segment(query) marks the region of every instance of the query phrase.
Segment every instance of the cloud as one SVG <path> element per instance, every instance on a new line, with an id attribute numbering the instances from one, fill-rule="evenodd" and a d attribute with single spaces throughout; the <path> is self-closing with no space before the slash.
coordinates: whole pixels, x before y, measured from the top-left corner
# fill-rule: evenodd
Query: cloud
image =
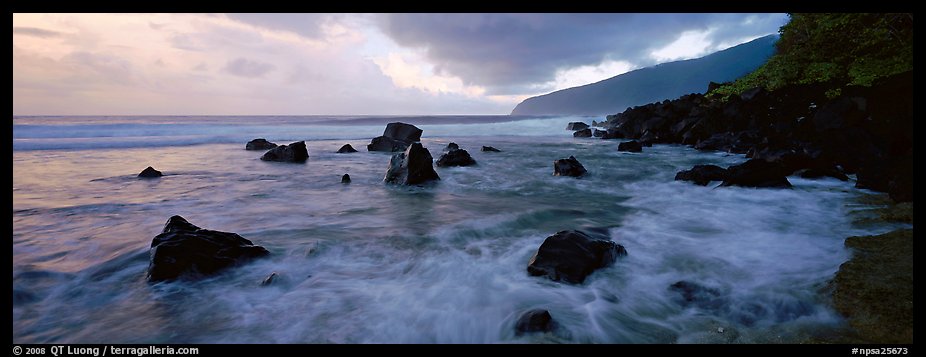
<path id="1" fill-rule="evenodd" d="M 651 65 L 657 62 L 650 54 L 678 40 L 687 31 L 709 33 L 704 39 L 708 47 L 731 39 L 774 33 L 786 20 L 785 14 L 490 14 L 383 14 L 378 17 L 376 22 L 385 34 L 401 46 L 423 50 L 428 61 L 433 64 L 437 74 L 457 76 L 467 85 L 484 86 L 490 95 L 508 95 L 530 93 L 556 82 L 556 74 L 561 71 L 584 66 L 597 66 L 607 62 L 626 62 L 638 67 Z M 675 53 L 684 57 L 688 54 Z"/>
<path id="2" fill-rule="evenodd" d="M 13 35 L 17 34 L 37 37 L 44 38 L 53 38 L 61 36 L 60 32 L 40 28 L 32 27 L 19 27 L 13 26 Z"/>
<path id="3" fill-rule="evenodd" d="M 225 67 L 225 71 L 233 75 L 249 78 L 263 77 L 266 74 L 272 71 L 277 67 L 272 64 L 261 62 L 240 57 L 228 62 Z"/>

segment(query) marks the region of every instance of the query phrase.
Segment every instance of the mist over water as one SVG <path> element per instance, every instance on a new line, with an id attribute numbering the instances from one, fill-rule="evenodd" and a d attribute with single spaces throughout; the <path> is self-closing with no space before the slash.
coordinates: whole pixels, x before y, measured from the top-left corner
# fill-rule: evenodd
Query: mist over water
<path id="1" fill-rule="evenodd" d="M 467 117 L 420 125 L 423 144 L 436 159 L 451 140 L 470 152 L 478 166 L 436 169 L 442 181 L 420 187 L 391 186 L 381 182 L 391 155 L 363 150 L 371 137 L 381 135 L 386 122 L 326 122 L 291 118 L 268 124 L 245 124 L 243 119 L 153 117 L 76 119 L 14 118 L 13 187 L 13 339 L 15 343 L 611 343 L 798 342 L 821 331 L 838 329 L 844 324 L 819 293 L 849 254 L 842 244 L 846 236 L 886 232 L 886 226 L 853 226 L 849 220 L 852 198 L 864 193 L 849 182 L 792 178 L 793 190 L 702 187 L 672 180 L 677 171 L 699 164 L 731 165 L 746 160 L 740 155 L 698 152 L 683 146 L 657 145 L 638 154 L 616 152 L 618 141 L 572 138 L 565 124 L 578 118 L 537 118 L 512 121 L 484 120 L 466 125 Z M 144 279 L 151 240 L 171 215 L 181 215 L 199 227 L 236 233 L 267 248 L 273 255 L 202 281 L 147 284 Z M 566 285 L 527 275 L 526 263 L 546 237 L 565 228 L 604 231 L 630 253 L 610 267 L 594 272 L 583 285 Z M 303 165 L 259 161 L 261 152 L 244 151 L 244 143 L 258 136 L 282 144 L 305 139 L 311 159 Z M 548 309 L 561 328 L 554 333 L 515 336 L 513 327 L 520 314 L 534 308 Z M 716 291 L 716 303 L 684 305 L 668 286 L 685 279 Z M 574 155 L 591 173 L 580 179 L 552 176 L 552 161 Z M 134 176 L 150 164 L 166 174 L 158 180 L 141 180 Z M 258 284 L 273 271 L 281 275 L 278 283 L 264 288 Z M 354 154 L 334 154 L 345 142 L 362 151 Z M 481 153 L 482 145 L 498 147 L 501 153 Z M 344 172 L 353 177 L 350 185 L 339 183 Z"/>

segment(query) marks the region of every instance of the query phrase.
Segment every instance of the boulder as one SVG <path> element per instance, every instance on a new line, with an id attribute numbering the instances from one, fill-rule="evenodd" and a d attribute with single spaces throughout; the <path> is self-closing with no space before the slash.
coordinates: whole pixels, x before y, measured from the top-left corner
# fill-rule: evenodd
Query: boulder
<path id="1" fill-rule="evenodd" d="M 258 138 L 248 142 L 246 145 L 246 150 L 268 150 L 277 147 L 278 145 L 274 143 L 270 142 L 263 138 Z"/>
<path id="2" fill-rule="evenodd" d="M 452 142 L 447 145 L 447 147 L 443 150 L 446 152 L 452 151 L 454 150 L 458 150 L 459 148 L 458 144 Z"/>
<path id="3" fill-rule="evenodd" d="M 633 152 L 642 152 L 642 144 L 639 142 L 635 140 L 630 140 L 632 141 L 623 142 L 618 145 L 618 151 Z"/>
<path id="4" fill-rule="evenodd" d="M 583 129 L 575 131 L 573 135 L 575 137 L 592 137 L 592 130 L 588 128 L 584 129 Z"/>
<path id="5" fill-rule="evenodd" d="M 353 148 L 350 144 L 345 144 L 336 152 L 339 153 L 352 153 L 359 152 Z"/>
<path id="6" fill-rule="evenodd" d="M 279 275 L 277 272 L 273 272 L 263 280 L 260 284 L 260 286 L 268 286 L 272 285 L 276 281 L 278 281 Z"/>
<path id="7" fill-rule="evenodd" d="M 248 261 L 252 259 L 269 255 L 267 250 L 234 233 L 209 230 L 200 228 L 190 223 L 180 216 L 176 215 L 169 218 L 161 234 L 157 235 L 152 241 L 150 251 L 150 260 L 147 276 L 148 282 L 155 282 L 173 280 L 181 277 L 188 278 L 198 278 L 214 274 L 228 268 Z"/>
<path id="8" fill-rule="evenodd" d="M 288 145 L 281 145 L 267 151 L 260 159 L 264 161 L 289 162 L 300 163 L 305 162 L 309 157 L 304 141 L 297 142 L 294 142 Z"/>
<path id="9" fill-rule="evenodd" d="M 435 164 L 439 167 L 460 166 L 466 166 L 475 165 L 476 162 L 465 149 L 455 149 L 441 155 Z"/>
<path id="10" fill-rule="evenodd" d="M 543 276 L 554 281 L 559 281 L 572 284 L 581 284 L 594 270 L 608 266 L 614 263 L 619 256 L 627 255 L 625 248 L 609 240 L 593 238 L 584 232 L 576 230 L 568 230 L 559 232 L 545 239 L 528 264 L 527 271 L 532 276 Z"/>
<path id="11" fill-rule="evenodd" d="M 593 131 L 593 137 L 603 138 L 607 135 L 607 131 L 603 130 L 595 129 Z"/>
<path id="12" fill-rule="evenodd" d="M 348 175 L 350 174 L 344 174 L 341 179 L 341 183 L 346 184 L 347 184 L 351 182 L 351 177 Z"/>
<path id="13" fill-rule="evenodd" d="M 162 176 L 163 174 L 159 171 L 150 166 L 149 166 L 136 176 L 138 177 L 143 178 L 157 178 Z"/>
<path id="14" fill-rule="evenodd" d="M 484 152 L 500 152 L 502 151 L 498 149 L 491 146 L 482 146 L 481 151 Z"/>
<path id="15" fill-rule="evenodd" d="M 371 143 L 367 146 L 368 151 L 379 151 L 394 152 L 406 150 L 410 143 L 419 141 L 423 131 L 413 125 L 397 122 L 387 124 L 383 135 L 372 139 Z"/>
<path id="16" fill-rule="evenodd" d="M 539 332 L 548 332 L 553 331 L 556 327 L 556 323 L 555 321 L 547 310 L 539 309 L 533 309 L 522 314 L 517 321 L 515 327 L 516 336 L 520 336 L 526 333 Z"/>
<path id="17" fill-rule="evenodd" d="M 721 186 L 763 187 L 776 188 L 790 188 L 791 184 L 786 177 L 785 169 L 778 164 L 773 163 L 760 159 L 752 159 L 742 164 L 730 166 L 727 170 L 727 174 Z"/>
<path id="18" fill-rule="evenodd" d="M 570 156 L 569 158 L 565 159 L 561 159 L 554 161 L 554 176 L 569 176 L 578 177 L 583 175 L 587 173 L 587 171 L 584 167 L 574 156 Z"/>
<path id="19" fill-rule="evenodd" d="M 421 143 L 415 142 L 408 146 L 405 152 L 393 155 L 390 161 L 389 167 L 384 178 L 385 182 L 390 183 L 408 185 L 415 185 L 427 182 L 433 180 L 440 180 L 440 178 L 433 168 L 433 159 L 429 151 L 421 145 Z"/>
<path id="20" fill-rule="evenodd" d="M 586 129 L 590 127 L 585 123 L 583 122 L 571 122 L 567 124 L 566 130 L 573 130 L 573 131 Z"/>
<path id="21" fill-rule="evenodd" d="M 813 167 L 806 169 L 800 171 L 800 177 L 804 178 L 813 179 L 824 177 L 830 177 L 835 178 L 842 181 L 847 181 L 849 178 L 834 165 L 830 165 L 828 166 L 819 166 Z"/>
<path id="22" fill-rule="evenodd" d="M 690 181 L 698 185 L 704 186 L 708 185 L 710 181 L 724 181 L 728 170 L 715 165 L 696 165 L 691 169 L 678 172 L 675 177 L 675 181 Z"/>

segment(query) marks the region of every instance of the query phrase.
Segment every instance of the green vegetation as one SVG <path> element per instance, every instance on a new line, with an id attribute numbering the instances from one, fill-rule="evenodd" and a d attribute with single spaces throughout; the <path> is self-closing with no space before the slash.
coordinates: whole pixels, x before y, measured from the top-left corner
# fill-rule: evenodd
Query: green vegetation
<path id="1" fill-rule="evenodd" d="M 913 14 L 845 14 L 817 13 L 812 14 L 790 14 L 791 20 L 779 30 L 780 38 L 776 45 L 778 52 L 757 70 L 733 82 L 716 89 L 708 95 L 723 97 L 757 87 L 773 90 L 792 84 L 810 84 L 819 83 L 825 85 L 828 97 L 838 96 L 844 86 L 851 85 L 869 86 L 877 79 L 913 69 Z"/>

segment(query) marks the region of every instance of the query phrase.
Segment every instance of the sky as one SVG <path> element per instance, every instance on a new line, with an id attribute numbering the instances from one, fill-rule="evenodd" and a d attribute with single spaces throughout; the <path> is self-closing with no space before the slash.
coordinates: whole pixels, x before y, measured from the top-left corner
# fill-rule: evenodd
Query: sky
<path id="1" fill-rule="evenodd" d="M 522 99 L 566 88 L 596 82 L 628 71 L 670 61 L 695 58 L 776 32 L 789 19 L 783 14 L 217 14 L 13 14 L 13 115 L 371 115 L 508 114 Z"/>

